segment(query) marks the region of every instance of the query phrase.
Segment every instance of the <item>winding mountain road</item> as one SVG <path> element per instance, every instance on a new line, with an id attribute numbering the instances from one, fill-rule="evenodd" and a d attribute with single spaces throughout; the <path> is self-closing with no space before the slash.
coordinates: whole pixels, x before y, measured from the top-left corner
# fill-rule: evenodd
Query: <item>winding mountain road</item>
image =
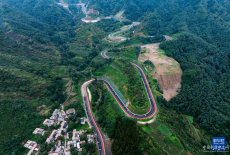
<path id="1" fill-rule="evenodd" d="M 128 30 L 135 25 L 133 24 L 126 26 L 129 28 L 121 29 L 121 30 L 110 34 L 109 37 L 114 40 L 116 40 L 123 41 L 127 39 L 128 38 L 123 37 L 113 36 L 116 34 L 121 33 Z"/>
<path id="2" fill-rule="evenodd" d="M 106 53 L 108 50 L 105 50 L 101 53 L 102 57 L 103 57 L 107 59 L 111 58 L 107 56 Z"/>
<path id="3" fill-rule="evenodd" d="M 99 155 L 105 155 L 105 151 L 103 139 L 99 129 L 96 123 L 92 114 L 92 111 L 91 110 L 89 101 L 87 93 L 87 85 L 88 85 L 94 80 L 90 80 L 86 82 L 82 85 L 81 90 L 82 95 L 85 109 L 87 117 L 89 121 L 88 121 L 90 126 L 94 129 L 94 133 L 97 141 L 98 151 L 99 149 Z"/>
<path id="4" fill-rule="evenodd" d="M 141 115 L 135 114 L 129 110 L 124 102 L 118 94 L 120 94 L 116 88 L 116 90 L 114 89 L 109 81 L 105 79 L 99 79 L 99 80 L 103 81 L 106 86 L 116 100 L 119 105 L 127 116 L 137 119 L 145 119 L 150 118 L 154 116 L 157 110 L 157 108 L 156 103 L 154 99 L 148 82 L 144 73 L 141 68 L 137 65 L 133 63 L 131 64 L 138 70 L 140 74 L 148 96 L 150 104 L 150 111 L 145 114 Z M 89 101 L 86 89 L 89 84 L 95 80 L 93 79 L 90 80 L 85 82 L 82 86 L 81 91 L 83 99 L 86 112 L 87 116 L 89 120 L 90 126 L 92 126 L 94 128 L 94 132 L 97 140 L 97 143 L 100 155 L 105 155 L 105 150 L 103 140 L 99 129 L 92 115 Z M 106 55 L 106 52 L 109 50 L 106 50 L 101 53 L 101 54 L 104 58 L 109 59 L 110 57 Z"/>

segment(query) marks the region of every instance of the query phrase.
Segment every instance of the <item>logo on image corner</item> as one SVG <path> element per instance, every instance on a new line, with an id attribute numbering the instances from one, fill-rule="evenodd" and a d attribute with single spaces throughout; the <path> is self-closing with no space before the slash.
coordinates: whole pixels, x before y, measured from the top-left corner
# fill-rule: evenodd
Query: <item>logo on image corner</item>
<path id="1" fill-rule="evenodd" d="M 215 151 L 224 151 L 226 148 L 226 139 L 223 137 L 213 137 L 212 140 L 212 150 Z"/>

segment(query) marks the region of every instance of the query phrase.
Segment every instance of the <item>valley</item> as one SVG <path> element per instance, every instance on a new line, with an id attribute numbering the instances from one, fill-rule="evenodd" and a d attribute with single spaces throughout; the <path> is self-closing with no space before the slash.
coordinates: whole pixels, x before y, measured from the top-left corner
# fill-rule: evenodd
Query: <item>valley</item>
<path id="1" fill-rule="evenodd" d="M 127 154 L 134 155 L 164 155 L 169 154 L 173 155 L 204 154 L 211 151 L 212 137 L 226 137 L 226 152 L 229 146 L 229 114 L 230 62 L 229 40 L 230 28 L 229 24 L 230 18 L 229 3 L 226 1 L 214 0 L 177 0 L 173 1 L 139 0 L 46 0 L 35 1 L 15 0 L 7 0 L 0 3 L 0 75 L 0 112 L 2 116 L 0 120 L 0 134 L 2 138 L 0 142 L 0 149 L 3 154 L 70 155 L 123 155 Z"/>

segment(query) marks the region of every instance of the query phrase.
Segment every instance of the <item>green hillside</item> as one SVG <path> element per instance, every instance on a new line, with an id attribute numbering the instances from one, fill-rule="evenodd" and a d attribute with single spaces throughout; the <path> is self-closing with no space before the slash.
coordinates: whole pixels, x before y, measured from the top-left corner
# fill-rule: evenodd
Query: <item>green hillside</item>
<path id="1" fill-rule="evenodd" d="M 179 62 L 183 71 L 182 83 L 182 87 L 179 95 L 168 102 L 160 98 L 157 99 L 162 105 L 181 113 L 192 115 L 199 126 L 207 131 L 214 136 L 223 136 L 230 140 L 229 127 L 230 118 L 228 112 L 230 109 L 229 103 L 230 63 L 230 50 L 229 46 L 230 38 L 230 27 L 229 22 L 230 18 L 229 1 L 215 0 L 160 0 L 154 0 L 146 2 L 137 0 L 123 1 L 97 1 L 91 1 L 91 5 L 102 12 L 114 15 L 121 10 L 125 10 L 124 14 L 127 19 L 141 21 L 141 24 L 137 32 L 141 32 L 147 36 L 154 36 L 160 34 L 173 36 L 174 40 L 165 42 L 160 46 L 166 53 L 166 55 L 174 58 Z M 129 3 L 131 7 L 137 11 L 134 11 L 128 7 Z M 137 5 L 141 3 L 143 5 Z M 138 14 L 140 11 L 141 15 Z"/>
<path id="2" fill-rule="evenodd" d="M 61 57 L 63 50 L 60 46 L 74 36 L 74 28 L 73 24 L 76 25 L 75 21 L 72 18 L 64 9 L 56 5 L 51 1 L 8 1 L 0 2 L 1 25 L 0 36 L 0 100 L 1 104 L 0 109 L 1 116 L 0 123 L 1 138 L 0 143 L 1 154 L 9 154 L 13 153 L 18 154 L 22 154 L 25 149 L 21 144 L 31 135 L 34 129 L 40 125 L 44 121 L 44 117 L 38 114 L 39 112 L 38 106 L 44 105 L 51 106 L 51 105 L 56 106 L 63 102 L 66 96 L 63 94 L 64 86 L 62 79 L 66 74 L 64 74 L 65 66 L 61 66 L 62 59 Z"/>
<path id="3" fill-rule="evenodd" d="M 105 76 L 115 83 L 122 94 L 131 101 L 136 111 L 145 106 L 146 97 L 139 75 L 129 62 L 138 60 L 139 45 L 161 42 L 160 48 L 164 50 L 166 55 L 175 59 L 180 65 L 183 72 L 181 89 L 178 95 L 168 102 L 164 100 L 159 91 L 153 91 L 158 107 L 157 121 L 142 126 L 132 119 L 127 119 L 119 106 L 103 84 L 97 81 L 90 86 L 93 98 L 92 108 L 99 124 L 113 141 L 112 150 L 113 154 L 128 154 L 127 150 L 123 151 L 117 148 L 131 148 L 133 154 L 175 154 L 203 154 L 202 146 L 211 144 L 211 137 L 225 137 L 230 145 L 230 104 L 230 23 L 230 2 L 226 0 L 81 0 L 91 8 L 98 10 L 102 16 L 113 16 L 124 10 L 123 16 L 129 21 L 121 22 L 115 19 L 105 20 L 89 24 L 81 22 L 81 18 L 86 17 L 79 8 L 71 6 L 69 8 L 73 14 L 69 14 L 68 10 L 56 4 L 60 0 L 5 0 L 0 2 L 0 136 L 0 154 L 23 154 L 28 152 L 22 145 L 29 138 L 36 127 L 41 126 L 44 119 L 50 116 L 52 110 L 64 102 L 66 98 L 65 87 L 69 80 L 73 80 L 75 95 L 81 104 L 80 85 L 87 80 L 99 76 Z M 106 37 L 110 34 L 137 20 L 141 24 L 125 32 L 125 36 L 131 38 L 119 43 L 109 42 Z M 100 55 L 102 50 L 111 49 L 107 54 L 117 59 L 105 59 Z M 150 81 L 150 75 L 146 74 L 152 88 L 159 87 L 154 80 Z M 78 3 L 78 0 L 62 0 L 70 4 Z M 165 41 L 164 35 L 172 36 L 172 41 Z M 47 110 L 46 115 L 39 112 Z M 47 105 L 42 109 L 41 105 Z M 121 47 L 127 47 L 120 50 Z"/>

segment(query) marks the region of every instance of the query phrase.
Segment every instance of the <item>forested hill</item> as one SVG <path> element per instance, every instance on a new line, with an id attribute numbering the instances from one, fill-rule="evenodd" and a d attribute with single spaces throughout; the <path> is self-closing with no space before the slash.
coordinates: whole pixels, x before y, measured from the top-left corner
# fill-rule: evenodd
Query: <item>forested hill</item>
<path id="1" fill-rule="evenodd" d="M 96 9 L 100 11 L 100 13 L 106 16 L 113 15 L 117 14 L 119 11 L 125 10 L 125 15 L 127 18 L 128 19 L 133 20 L 137 20 L 142 16 L 152 11 L 157 1 L 145 0 L 105 0 L 89 0 L 89 7 L 95 8 Z"/>
<path id="2" fill-rule="evenodd" d="M 73 37 L 75 28 L 74 29 L 74 25 L 79 21 L 81 16 L 76 16 L 77 20 L 72 18 L 74 17 L 65 9 L 61 7 L 56 4 L 51 0 L 35 0 L 31 1 L 21 0 L 16 1 L 14 0 L 7 0 L 0 3 L 1 7 L 1 13 L 2 21 L 5 27 L 5 31 L 13 30 L 15 32 L 28 36 L 32 37 L 42 43 L 52 41 L 55 43 L 62 44 L 71 37 Z"/>
<path id="3" fill-rule="evenodd" d="M 165 101 L 165 105 L 180 112 L 188 114 L 193 116 L 200 126 L 208 131 L 214 136 L 222 136 L 227 137 L 228 141 L 230 140 L 229 127 L 230 117 L 227 111 L 230 111 L 229 91 L 230 75 L 230 46 L 229 3 L 221 1 L 206 1 L 202 0 L 196 1 L 190 1 L 172 1 L 168 3 L 160 3 L 149 16 L 145 16 L 143 23 L 147 23 L 142 30 L 144 32 L 149 35 L 162 34 L 168 34 L 170 35 L 177 34 L 177 39 L 163 44 L 161 46 L 166 52 L 167 55 L 176 59 L 180 64 L 184 73 L 182 77 L 182 86 L 180 94 L 168 103 Z"/>
<path id="4" fill-rule="evenodd" d="M 42 105 L 51 106 L 54 108 L 65 100 L 65 94 L 63 94 L 63 90 L 62 77 L 63 69 L 61 61 L 61 57 L 65 52 L 62 46 L 74 36 L 74 31 L 80 20 L 76 19 L 70 14 L 63 7 L 59 6 L 50 0 L 34 0 L 30 1 L 24 0 L 5 0 L 0 2 L 0 111 L 1 115 L 0 122 L 0 133 L 1 137 L 0 142 L 0 154 L 22 154 L 25 149 L 21 144 L 31 136 L 31 134 L 35 128 L 41 125 L 44 120 L 43 116 L 38 114 L 38 107 Z M 84 14 L 79 14 L 76 18 L 81 18 Z"/>
<path id="5" fill-rule="evenodd" d="M 143 32 L 146 36 L 160 34 L 166 35 L 165 34 L 174 36 L 174 40 L 169 42 L 164 42 L 161 46 L 165 51 L 167 55 L 176 59 L 180 64 L 183 70 L 182 87 L 179 95 L 169 102 L 167 102 L 162 99 L 158 99 L 158 102 L 162 102 L 166 106 L 185 114 L 192 115 L 201 127 L 205 129 L 214 136 L 223 136 L 230 140 L 229 127 L 230 121 L 230 117 L 229 113 L 230 109 L 229 91 L 230 87 L 230 24 L 230 2 L 221 0 L 151 0 L 147 2 L 138 0 L 116 1 L 96 0 L 92 0 L 90 5 L 106 13 L 113 14 L 121 10 L 125 10 L 124 14 L 128 20 L 138 20 L 142 23 L 140 32 Z"/>
<path id="6" fill-rule="evenodd" d="M 76 7 L 68 7 L 73 12 L 73 16 L 67 10 L 56 4 L 60 0 L 1 0 L 0 5 L 0 120 L 0 154 L 22 154 L 25 149 L 21 144 L 30 138 L 32 131 L 41 124 L 45 116 L 38 114 L 38 107 L 44 104 L 48 107 L 55 108 L 66 99 L 64 92 L 62 74 L 70 72 L 72 76 L 76 76 L 72 81 L 78 81 L 76 71 L 81 71 L 81 74 L 90 78 L 92 72 L 111 63 L 111 60 L 102 59 L 98 52 L 115 47 L 109 43 L 104 43 L 103 38 L 125 26 L 124 22 L 112 20 L 103 20 L 93 24 L 81 24 L 80 19 L 86 16 Z M 171 110 L 175 110 L 180 113 L 192 116 L 196 122 L 212 136 L 224 136 L 230 144 L 230 113 L 230 23 L 230 2 L 226 0 L 87 0 L 81 1 L 88 4 L 88 8 L 93 8 L 100 11 L 103 16 L 114 15 L 120 11 L 124 10 L 124 16 L 131 21 L 139 21 L 140 24 L 131 37 L 139 33 L 143 37 L 135 36 L 136 38 L 153 39 L 163 35 L 169 35 L 173 37 L 172 41 L 163 42 L 160 46 L 168 56 L 175 58 L 180 64 L 183 71 L 182 82 L 182 87 L 178 96 L 174 98 L 169 102 L 160 97 L 156 98 L 159 105 Z M 78 0 L 66 0 L 62 2 L 78 3 Z M 125 44 L 131 42 L 133 38 L 120 44 Z M 183 143 L 183 147 L 187 149 L 188 143 Z M 70 64 L 74 69 L 66 69 Z M 188 140 L 195 141 L 190 135 Z M 211 145 L 202 140 L 202 144 Z"/>
<path id="7" fill-rule="evenodd" d="M 230 13 L 229 15 L 230 9 L 230 1 L 216 0 L 161 0 L 108 0 L 89 0 L 89 6 L 98 10 L 104 15 L 114 15 L 120 11 L 123 10 L 125 11 L 125 15 L 128 19 L 133 20 L 137 20 L 141 18 L 139 17 L 149 17 L 155 14 L 156 14 L 159 18 L 162 13 L 169 15 L 168 16 L 167 18 L 162 17 L 163 20 L 167 20 L 174 19 L 174 16 L 178 14 L 182 15 L 183 18 L 188 10 L 191 14 L 192 13 L 194 8 L 197 16 L 199 14 L 204 17 L 208 14 L 210 14 L 215 18 L 221 21 L 222 20 L 229 22 L 230 18 Z M 186 9 L 188 8 L 189 10 Z"/>

